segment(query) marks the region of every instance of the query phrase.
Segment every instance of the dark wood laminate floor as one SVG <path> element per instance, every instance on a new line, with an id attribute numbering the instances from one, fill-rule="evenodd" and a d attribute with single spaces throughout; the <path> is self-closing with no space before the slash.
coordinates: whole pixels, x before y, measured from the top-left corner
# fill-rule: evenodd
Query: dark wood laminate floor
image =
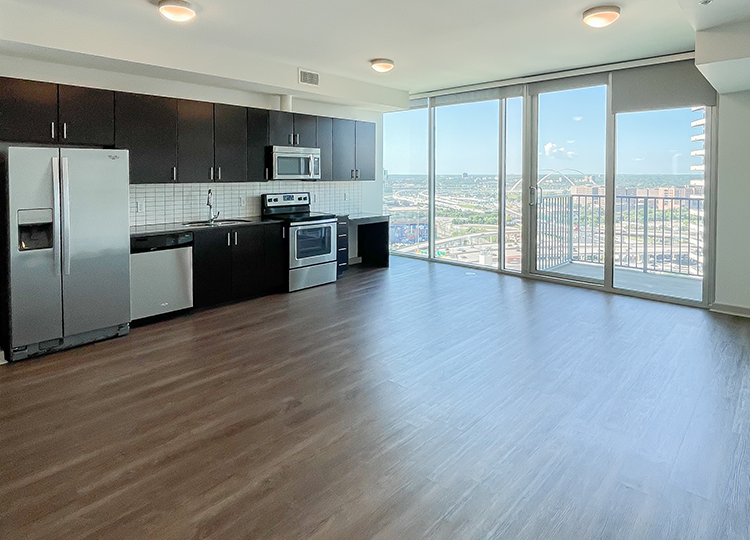
<path id="1" fill-rule="evenodd" d="M 750 523 L 750 323 L 693 309 L 394 257 L 391 269 L 351 272 L 335 285 L 256 300 L 134 329 L 131 336 L 0 369 L 0 539 L 323 539 L 327 540 L 496 539 L 748 539 Z"/>

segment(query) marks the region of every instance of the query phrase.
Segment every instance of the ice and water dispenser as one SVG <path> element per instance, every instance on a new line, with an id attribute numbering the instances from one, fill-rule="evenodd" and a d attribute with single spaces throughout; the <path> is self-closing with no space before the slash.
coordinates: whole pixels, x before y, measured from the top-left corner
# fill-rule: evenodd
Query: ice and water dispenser
<path id="1" fill-rule="evenodd" d="M 18 247 L 19 251 L 24 251 L 46 249 L 53 248 L 54 228 L 53 222 L 54 218 L 53 209 L 23 209 L 18 211 Z"/>

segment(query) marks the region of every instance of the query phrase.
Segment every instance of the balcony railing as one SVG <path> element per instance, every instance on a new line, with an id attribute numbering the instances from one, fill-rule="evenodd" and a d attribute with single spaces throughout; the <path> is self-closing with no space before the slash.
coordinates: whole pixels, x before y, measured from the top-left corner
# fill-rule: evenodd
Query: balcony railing
<path id="1" fill-rule="evenodd" d="M 639 269 L 645 272 L 668 273 L 695 276 L 703 276 L 704 200 L 680 197 L 615 196 L 614 264 L 618 267 Z M 547 270 L 571 262 L 604 264 L 605 250 L 605 197 L 601 195 L 557 195 L 540 197 L 538 204 L 537 265 L 540 270 Z"/>

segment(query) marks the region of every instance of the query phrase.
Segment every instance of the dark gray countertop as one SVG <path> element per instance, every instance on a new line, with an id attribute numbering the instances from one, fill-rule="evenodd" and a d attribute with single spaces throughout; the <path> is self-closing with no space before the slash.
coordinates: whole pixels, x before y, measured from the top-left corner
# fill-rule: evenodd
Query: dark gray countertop
<path id="1" fill-rule="evenodd" d="M 350 222 L 354 225 L 360 225 L 372 223 L 387 222 L 389 221 L 390 217 L 389 215 L 385 215 L 369 214 L 359 213 L 361 214 L 349 214 L 349 218 Z"/>
<path id="2" fill-rule="evenodd" d="M 249 225 L 256 225 L 271 222 L 273 220 L 265 220 L 259 216 L 255 217 L 239 218 L 229 223 L 219 223 L 210 227 L 195 225 L 186 225 L 181 222 L 150 225 L 130 226 L 130 236 L 147 236 L 180 232 L 194 232 L 200 230 L 214 228 L 239 227 Z"/>

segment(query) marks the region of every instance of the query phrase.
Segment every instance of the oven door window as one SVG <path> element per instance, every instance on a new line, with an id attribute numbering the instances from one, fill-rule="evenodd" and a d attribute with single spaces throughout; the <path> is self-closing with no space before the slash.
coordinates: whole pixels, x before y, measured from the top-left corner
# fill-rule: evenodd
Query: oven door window
<path id="1" fill-rule="evenodd" d="M 310 176 L 309 162 L 309 158 L 298 156 L 276 156 L 276 173 L 280 176 Z"/>
<path id="2" fill-rule="evenodd" d="M 317 227 L 300 229 L 296 231 L 296 249 L 297 259 L 304 259 L 324 255 L 331 253 L 332 239 L 332 228 L 329 225 Z"/>

